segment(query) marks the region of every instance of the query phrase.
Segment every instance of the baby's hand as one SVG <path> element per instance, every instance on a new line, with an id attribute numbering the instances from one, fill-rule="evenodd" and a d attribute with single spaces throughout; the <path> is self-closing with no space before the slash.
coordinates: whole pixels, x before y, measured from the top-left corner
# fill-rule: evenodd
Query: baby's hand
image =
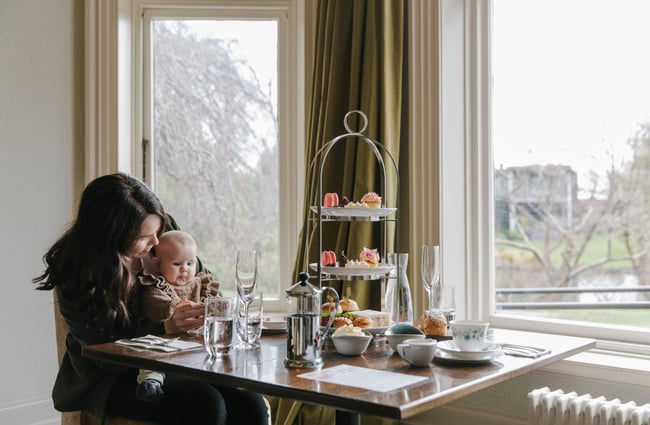
<path id="1" fill-rule="evenodd" d="M 186 300 L 182 300 L 177 304 L 171 317 L 164 322 L 165 326 L 165 330 L 167 334 L 172 334 L 182 332 L 186 332 L 198 328 L 203 325 L 203 304 L 193 302 Z"/>

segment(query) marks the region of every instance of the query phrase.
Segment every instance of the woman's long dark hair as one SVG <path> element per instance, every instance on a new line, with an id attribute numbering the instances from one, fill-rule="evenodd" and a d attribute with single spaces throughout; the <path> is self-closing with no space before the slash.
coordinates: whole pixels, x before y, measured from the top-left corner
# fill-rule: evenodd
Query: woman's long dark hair
<path id="1" fill-rule="evenodd" d="M 142 181 L 122 173 L 101 176 L 88 184 L 82 195 L 76 220 L 52 246 L 43 257 L 46 268 L 43 274 L 33 279 L 40 290 L 49 290 L 57 287 L 65 296 L 90 315 L 89 320 L 102 327 L 101 323 L 108 323 L 119 328 L 129 321 L 127 302 L 134 281 L 122 259 L 135 242 L 140 233 L 142 224 L 148 215 L 153 214 L 160 216 L 164 226 L 165 214 L 159 199 Z"/>

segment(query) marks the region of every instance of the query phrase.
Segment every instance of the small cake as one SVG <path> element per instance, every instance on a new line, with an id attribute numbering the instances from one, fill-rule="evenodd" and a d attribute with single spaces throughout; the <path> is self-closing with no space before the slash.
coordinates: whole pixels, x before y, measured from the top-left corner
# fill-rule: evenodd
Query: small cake
<path id="1" fill-rule="evenodd" d="M 370 193 L 366 193 L 361 199 L 360 202 L 365 203 L 370 208 L 380 208 L 382 199 L 377 193 L 373 192 L 368 192 Z"/>
<path id="2" fill-rule="evenodd" d="M 343 297 L 340 301 L 340 306 L 341 308 L 343 313 L 354 312 L 358 311 L 359 309 L 357 302 L 347 297 Z"/>
<path id="3" fill-rule="evenodd" d="M 338 259 L 338 266 L 341 267 L 345 267 L 348 262 L 348 258 L 346 256 L 344 251 L 342 251 L 341 255 Z"/>
<path id="4" fill-rule="evenodd" d="M 341 200 L 340 205 L 342 207 L 346 207 L 350 202 L 351 201 L 347 198 L 349 197 L 344 196 Z"/>
<path id="5" fill-rule="evenodd" d="M 342 313 L 342 310 L 339 304 L 338 309 L 335 302 L 331 301 L 330 302 L 324 303 L 321 307 L 321 309 L 322 313 L 328 315 L 333 314 L 337 314 Z"/>
<path id="6" fill-rule="evenodd" d="M 323 251 L 321 254 L 321 266 L 335 266 L 337 265 L 337 261 L 335 252 L 330 250 L 326 250 L 328 251 Z"/>
<path id="7" fill-rule="evenodd" d="M 420 318 L 418 322 L 417 327 L 424 332 L 426 336 L 445 336 L 447 332 L 447 323 L 443 314 L 439 311 L 435 310 L 431 310 L 424 313 Z"/>
<path id="8" fill-rule="evenodd" d="M 377 267 L 379 263 L 380 258 L 377 249 L 369 249 L 365 247 L 361 251 L 359 255 L 359 260 L 367 263 L 371 267 Z"/>
<path id="9" fill-rule="evenodd" d="M 371 326 L 378 327 L 387 327 L 391 325 L 391 318 L 389 312 L 384 312 L 373 310 L 364 310 L 356 312 L 358 317 L 366 317 L 372 319 L 373 325 Z"/>
<path id="10" fill-rule="evenodd" d="M 339 205 L 339 198 L 337 193 L 326 193 L 324 197 L 324 201 L 323 204 L 325 207 L 338 207 Z"/>

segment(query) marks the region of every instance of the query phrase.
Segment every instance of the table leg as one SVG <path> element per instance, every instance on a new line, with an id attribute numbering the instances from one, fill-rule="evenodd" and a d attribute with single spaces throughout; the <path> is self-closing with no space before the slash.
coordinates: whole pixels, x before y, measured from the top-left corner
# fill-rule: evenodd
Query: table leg
<path id="1" fill-rule="evenodd" d="M 360 425 L 360 414 L 358 413 L 350 412 L 346 411 L 336 410 L 335 421 L 336 425 Z"/>

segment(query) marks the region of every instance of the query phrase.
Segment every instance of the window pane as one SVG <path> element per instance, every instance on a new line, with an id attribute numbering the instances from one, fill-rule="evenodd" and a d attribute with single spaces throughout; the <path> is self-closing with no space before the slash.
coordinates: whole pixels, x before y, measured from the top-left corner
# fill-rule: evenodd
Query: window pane
<path id="1" fill-rule="evenodd" d="M 275 20 L 154 20 L 152 28 L 153 108 L 154 186 L 168 212 L 196 239 L 200 258 L 221 282 L 223 290 L 234 295 L 235 252 L 238 248 L 255 247 L 259 253 L 259 283 L 266 299 L 279 298 L 279 213 L 277 113 L 277 71 L 278 26 Z"/>
<path id="2" fill-rule="evenodd" d="M 650 1 L 544 0 L 495 0 L 493 12 L 493 133 L 495 172 L 495 258 L 497 310 L 524 315 L 650 328 L 649 258 L 646 252 L 650 230 L 650 190 L 647 185 L 650 167 L 650 56 L 645 53 L 650 35 Z"/>

